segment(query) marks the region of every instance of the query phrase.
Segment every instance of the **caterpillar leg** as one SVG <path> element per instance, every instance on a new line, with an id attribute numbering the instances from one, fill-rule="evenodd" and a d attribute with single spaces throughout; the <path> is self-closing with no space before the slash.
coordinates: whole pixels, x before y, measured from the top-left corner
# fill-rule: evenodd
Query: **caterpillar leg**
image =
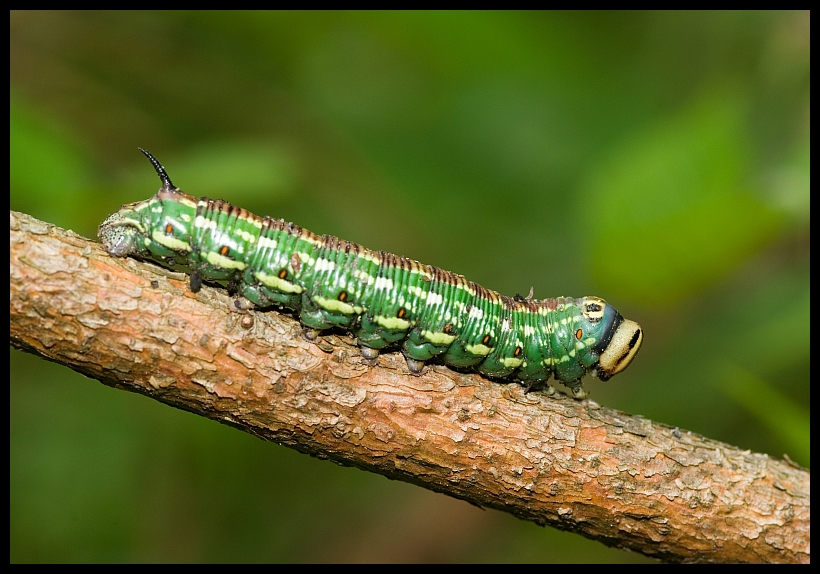
<path id="1" fill-rule="evenodd" d="M 361 346 L 360 348 L 363 357 L 368 361 L 372 362 L 377 360 L 380 352 L 379 349 L 370 348 L 370 347 Z"/>
<path id="2" fill-rule="evenodd" d="M 236 309 L 240 311 L 245 311 L 252 310 L 257 308 L 256 304 L 250 300 L 242 296 L 240 296 L 235 298 L 233 302 Z"/>
<path id="3" fill-rule="evenodd" d="M 202 274 L 199 270 L 195 270 L 191 273 L 189 282 L 190 288 L 193 293 L 196 293 L 200 291 L 203 283 L 203 278 Z"/>
<path id="4" fill-rule="evenodd" d="M 320 330 L 307 327 L 303 327 L 303 334 L 306 339 L 310 341 L 314 341 L 315 342 L 318 338 L 321 332 Z"/>
<path id="5" fill-rule="evenodd" d="M 412 374 L 419 375 L 421 374 L 425 366 L 425 362 L 413 359 L 409 357 L 405 357 L 406 359 L 407 365 Z"/>
<path id="6" fill-rule="evenodd" d="M 588 396 L 588 392 L 582 387 L 578 386 L 579 387 L 570 388 L 571 393 L 573 397 L 578 400 L 584 399 Z"/>

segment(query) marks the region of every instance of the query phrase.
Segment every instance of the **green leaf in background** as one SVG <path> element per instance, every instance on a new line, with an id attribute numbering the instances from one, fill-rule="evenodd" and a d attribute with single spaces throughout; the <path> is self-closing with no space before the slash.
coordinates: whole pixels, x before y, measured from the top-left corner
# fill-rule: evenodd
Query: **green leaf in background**
<path id="1" fill-rule="evenodd" d="M 581 214 L 583 230 L 589 238 L 589 257 L 595 277 L 619 296 L 652 304 L 675 304 L 728 275 L 741 263 L 767 243 L 778 230 L 783 219 L 782 214 L 765 204 L 750 188 L 752 182 L 745 180 L 750 158 L 743 119 L 747 107 L 733 91 L 708 96 L 670 119 L 652 123 L 614 148 L 588 182 L 588 195 Z"/>
<path id="2" fill-rule="evenodd" d="M 12 195 L 20 200 L 17 210 L 41 211 L 41 216 L 50 222 L 66 225 L 79 215 L 82 208 L 83 187 L 91 180 L 91 163 L 77 144 L 78 139 L 70 128 L 62 127 L 47 111 L 29 103 L 24 103 L 25 99 L 12 93 L 10 100 L 10 186 Z"/>

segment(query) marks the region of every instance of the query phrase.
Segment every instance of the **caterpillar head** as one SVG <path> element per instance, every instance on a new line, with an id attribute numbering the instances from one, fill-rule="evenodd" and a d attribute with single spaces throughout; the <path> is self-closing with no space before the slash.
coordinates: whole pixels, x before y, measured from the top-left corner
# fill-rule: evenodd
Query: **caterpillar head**
<path id="1" fill-rule="evenodd" d="M 547 300 L 551 308 L 557 309 L 553 315 L 547 315 L 551 323 L 547 324 L 550 335 L 552 356 L 545 363 L 553 369 L 555 379 L 570 387 L 575 398 L 583 398 L 586 394 L 582 387 L 582 380 L 585 374 L 590 374 L 603 380 L 607 380 L 627 367 L 639 350 L 643 336 L 642 328 L 633 321 L 625 320 L 617 310 L 599 297 L 590 296 L 577 299 L 561 298 L 554 300 Z"/>
<path id="2" fill-rule="evenodd" d="M 593 374 L 604 381 L 626 369 L 639 351 L 643 338 L 643 331 L 639 324 L 633 321 L 624 319 L 617 311 L 610 307 L 613 314 L 607 329 L 596 347 L 600 354 L 597 363 L 593 368 Z"/>
<path id="3" fill-rule="evenodd" d="M 636 322 L 624 319 L 616 309 L 598 297 L 590 296 L 577 300 L 580 312 L 572 326 L 576 340 L 575 349 L 580 353 L 576 356 L 578 362 L 584 369 L 602 380 L 606 380 L 626 369 L 640 349 L 643 337 L 642 328 Z M 557 378 L 568 380 L 562 377 L 561 368 L 566 370 L 566 376 L 577 376 L 577 368 L 573 370 L 573 361 L 567 361 L 559 365 Z"/>

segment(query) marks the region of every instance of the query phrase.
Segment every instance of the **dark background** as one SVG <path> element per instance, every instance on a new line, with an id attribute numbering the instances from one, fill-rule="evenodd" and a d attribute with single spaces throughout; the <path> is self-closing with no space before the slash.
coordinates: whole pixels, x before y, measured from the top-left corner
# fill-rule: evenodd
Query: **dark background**
<path id="1" fill-rule="evenodd" d="M 629 369 L 608 383 L 587 380 L 592 400 L 756 451 L 809 464 L 810 13 L 806 12 L 517 13 L 10 12 L 10 207 L 94 238 L 99 222 L 124 203 L 148 198 L 160 186 L 152 167 L 136 148 L 145 146 L 161 160 L 175 183 L 189 193 L 225 199 L 250 210 L 449 269 L 509 296 L 533 288 L 536 297 L 599 295 L 645 328 L 645 346 Z M 12 350 L 10 400 L 10 561 L 636 561 L 642 557 L 361 471 L 322 462 L 145 398 L 108 388 L 54 364 Z"/>

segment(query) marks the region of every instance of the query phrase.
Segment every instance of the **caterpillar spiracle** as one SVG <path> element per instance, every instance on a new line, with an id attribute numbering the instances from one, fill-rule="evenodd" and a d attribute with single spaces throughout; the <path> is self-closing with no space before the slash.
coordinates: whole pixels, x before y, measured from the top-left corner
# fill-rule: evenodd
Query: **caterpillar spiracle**
<path id="1" fill-rule="evenodd" d="M 383 348 L 400 345 L 411 373 L 420 373 L 426 361 L 437 356 L 454 368 L 472 368 L 487 376 L 518 381 L 528 388 L 540 388 L 553 395 L 554 389 L 548 382 L 551 377 L 567 386 L 576 400 L 587 396 L 581 380 L 588 372 L 605 380 L 624 370 L 632 362 L 642 343 L 643 331 L 635 321 L 627 320 L 600 297 L 534 299 L 520 296 L 508 297 L 478 285 L 455 273 L 382 251 L 377 252 L 329 235 L 319 236 L 295 224 L 266 216 L 260 217 L 224 201 L 193 197 L 174 186 L 164 168 L 149 152 L 140 149 L 152 163 L 163 185 L 148 200 L 127 204 L 100 224 L 98 234 L 106 251 L 114 257 L 137 256 L 168 266 L 183 265 L 190 274 L 190 289 L 198 292 L 204 280 L 230 282 L 237 294 L 261 308 L 276 306 L 291 308 L 314 337 L 320 330 L 338 326 L 354 334 L 366 360 L 375 361 Z"/>

